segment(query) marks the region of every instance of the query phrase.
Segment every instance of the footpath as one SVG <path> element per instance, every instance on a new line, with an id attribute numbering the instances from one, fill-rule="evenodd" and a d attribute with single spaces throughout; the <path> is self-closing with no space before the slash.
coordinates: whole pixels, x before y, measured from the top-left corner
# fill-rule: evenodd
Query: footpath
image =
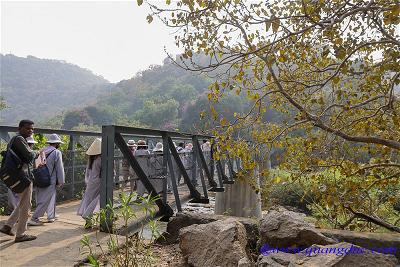
<path id="1" fill-rule="evenodd" d="M 96 234 L 94 230 L 85 230 L 83 227 L 84 221 L 80 216 L 76 215 L 76 211 L 80 202 L 80 200 L 57 205 L 57 213 L 60 217 L 53 223 L 46 223 L 42 226 L 28 226 L 28 233 L 37 236 L 37 239 L 32 241 L 19 243 L 14 243 L 14 237 L 0 233 L 0 267 L 27 266 L 53 266 L 51 267 L 73 266 L 85 257 L 81 252 L 81 246 L 80 241 L 84 234 L 87 234 L 94 242 Z M 107 234 L 103 233 L 98 233 L 98 239 L 106 241 Z M 0 226 L 5 223 L 8 216 L 0 216 Z"/>

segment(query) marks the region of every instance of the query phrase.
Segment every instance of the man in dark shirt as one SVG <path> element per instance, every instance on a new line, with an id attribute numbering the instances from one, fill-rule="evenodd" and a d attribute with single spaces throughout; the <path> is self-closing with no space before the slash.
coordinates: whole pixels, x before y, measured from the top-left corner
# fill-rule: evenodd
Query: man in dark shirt
<path id="1" fill-rule="evenodd" d="M 17 206 L 12 213 L 4 226 L 0 228 L 0 232 L 13 236 L 12 228 L 17 222 L 15 242 L 22 242 L 36 239 L 36 236 L 25 234 L 27 227 L 27 221 L 31 207 L 32 189 L 32 182 L 23 192 L 18 194 L 20 200 Z M 33 134 L 34 126 L 33 128 L 34 123 L 29 120 L 22 120 L 19 124 L 19 134 L 17 134 L 11 147 L 24 163 L 24 170 L 30 177 L 34 177 L 32 173 L 34 160 L 40 155 L 43 159 L 45 158 L 42 151 L 38 152 L 33 151 L 29 146 L 25 139 Z"/>

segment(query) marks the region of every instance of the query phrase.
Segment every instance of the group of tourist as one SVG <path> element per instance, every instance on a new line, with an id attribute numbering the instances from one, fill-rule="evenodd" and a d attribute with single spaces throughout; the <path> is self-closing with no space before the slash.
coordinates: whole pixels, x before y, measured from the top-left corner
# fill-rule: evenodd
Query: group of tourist
<path id="1" fill-rule="evenodd" d="M 46 165 L 49 171 L 50 180 L 48 186 L 44 187 L 35 187 L 36 208 L 31 218 L 28 223 L 29 214 L 32 204 L 31 204 L 33 189 L 33 181 L 21 192 L 17 194 L 9 190 L 9 202 L 13 208 L 13 210 L 5 225 L 0 228 L 0 232 L 12 236 L 16 235 L 15 242 L 21 242 L 35 240 L 36 236 L 26 234 L 27 224 L 32 226 L 44 224 L 38 219 L 47 213 L 47 222 L 51 223 L 55 221 L 56 217 L 55 209 L 56 195 L 56 187 L 62 187 L 65 181 L 65 177 L 61 151 L 58 148 L 63 142 L 57 134 L 52 134 L 47 141 L 48 146 L 38 151 L 34 151 L 31 146 L 37 142 L 32 137 L 34 127 L 34 123 L 29 120 L 23 120 L 19 122 L 18 130 L 18 134 L 10 140 L 9 144 L 7 149 L 11 149 L 19 158 L 23 163 L 22 168 L 27 177 L 32 181 L 34 180 L 33 173 L 33 169 L 41 166 Z M 12 230 L 13 225 L 17 225 L 15 234 Z"/>
<path id="2" fill-rule="evenodd" d="M 148 146 L 144 140 L 139 140 L 136 144 L 135 140 L 129 140 L 127 144 L 131 151 L 132 155 L 136 156 L 140 166 L 149 177 L 149 168 L 162 169 L 163 144 L 159 141 L 153 149 L 149 149 Z M 142 196 L 144 192 L 144 187 L 140 182 L 138 177 L 130 166 L 127 159 L 122 160 L 122 166 L 121 171 L 124 183 L 127 184 L 129 183 L 132 191 L 137 190 L 139 195 Z M 175 147 L 186 170 L 190 169 L 193 163 L 193 158 L 187 154 L 193 151 L 193 144 L 180 142 L 177 146 L 174 142 Z M 174 177 L 180 185 L 182 175 L 175 160 L 172 160 L 174 172 Z M 167 174 L 167 192 L 172 193 L 171 176 Z M 210 151 L 210 143 L 208 141 L 203 144 L 202 149 L 205 151 Z M 192 178 L 191 171 L 188 171 L 189 177 L 196 186 L 198 180 L 192 179 Z M 155 157 L 159 158 L 152 163 L 156 166 L 150 166 Z M 142 156 L 148 156 L 150 155 L 154 155 L 149 157 L 139 157 Z"/>
<path id="3" fill-rule="evenodd" d="M 65 180 L 65 175 L 63 163 L 62 154 L 59 149 L 60 145 L 64 143 L 57 134 L 51 134 L 46 142 L 47 146 L 39 151 L 32 150 L 33 145 L 37 143 L 32 136 L 34 128 L 34 122 L 27 120 L 23 120 L 19 122 L 18 130 L 18 134 L 10 140 L 7 149 L 11 149 L 23 163 L 22 167 L 24 172 L 31 182 L 22 192 L 17 193 L 13 192 L 11 187 L 8 190 L 8 201 L 10 206 L 13 210 L 7 222 L 0 228 L 0 232 L 11 236 L 15 236 L 15 242 L 21 242 L 35 240 L 37 236 L 26 234 L 27 226 L 39 226 L 45 223 L 39 219 L 46 213 L 47 217 L 46 223 L 53 223 L 58 216 L 55 211 L 56 203 L 56 188 L 64 186 Z M 78 214 L 85 218 L 91 216 L 98 205 L 100 189 L 101 151 L 101 140 L 97 138 L 89 148 L 86 153 L 89 157 L 85 175 L 86 188 L 84 197 L 78 210 Z M 35 186 L 34 170 L 39 168 L 46 165 L 50 180 L 48 186 Z M 36 208 L 29 220 L 29 216 L 32 205 L 32 198 L 33 191 L 35 192 Z M 11 230 L 17 224 L 15 233 Z"/>
<path id="4" fill-rule="evenodd" d="M 59 148 L 63 142 L 58 134 L 51 134 L 46 142 L 47 146 L 39 151 L 33 150 L 33 145 L 37 143 L 32 136 L 34 128 L 34 122 L 27 120 L 23 120 L 19 122 L 18 130 L 18 134 L 11 139 L 7 148 L 12 150 L 22 160 L 24 171 L 31 182 L 22 192 L 17 193 L 13 192 L 11 187 L 8 190 L 8 197 L 9 205 L 13 210 L 7 222 L 0 228 L 0 232 L 11 236 L 15 236 L 15 242 L 22 242 L 36 239 L 36 236 L 26 234 L 27 226 L 39 226 L 45 223 L 38 218 L 47 215 L 46 223 L 53 223 L 58 217 L 55 210 L 56 204 L 56 197 L 57 187 L 62 187 L 65 182 L 65 175 L 62 157 L 62 153 Z M 85 179 L 86 189 L 78 209 L 77 214 L 83 217 L 86 221 L 85 227 L 91 226 L 91 219 L 94 213 L 99 210 L 101 177 L 101 138 L 96 138 L 86 152 L 88 160 L 85 173 Z M 145 156 L 153 154 L 162 156 L 163 152 L 163 144 L 159 141 L 153 149 L 149 149 L 146 141 L 139 139 L 137 143 L 133 140 L 129 140 L 127 144 L 133 156 L 135 156 L 143 170 L 147 172 L 148 168 L 145 166 L 148 162 Z M 147 191 L 125 158 L 122 163 L 122 174 L 125 182 L 130 182 L 131 191 L 137 190 L 138 196 L 142 196 Z M 44 186 L 35 186 L 33 170 L 46 164 L 50 177 L 49 185 Z M 190 143 L 185 144 L 182 142 L 175 146 L 186 169 L 188 162 L 184 160 L 185 153 L 192 151 L 193 145 Z M 174 160 L 174 172 L 176 180 L 179 185 L 181 178 L 181 173 Z M 35 196 L 36 204 L 36 208 L 29 220 L 29 216 L 32 205 L 31 203 L 33 191 Z M 201 148 L 204 151 L 210 151 L 210 143 L 205 141 Z M 167 175 L 167 183 L 168 193 L 172 190 L 170 175 Z M 17 225 L 15 233 L 11 230 Z M 198 181 L 192 181 L 195 185 Z"/>

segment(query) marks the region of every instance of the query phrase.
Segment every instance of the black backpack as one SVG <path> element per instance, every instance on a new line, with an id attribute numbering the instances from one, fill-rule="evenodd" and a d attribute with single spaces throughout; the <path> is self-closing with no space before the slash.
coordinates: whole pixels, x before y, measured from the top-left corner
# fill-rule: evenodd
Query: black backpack
<path id="1" fill-rule="evenodd" d="M 0 171 L 0 178 L 6 185 L 10 189 L 15 193 L 21 193 L 30 185 L 32 176 L 30 178 L 29 168 L 27 173 L 23 168 L 24 162 L 20 158 L 13 150 L 11 147 L 16 137 L 13 137 L 7 147 L 7 150 L 2 152 L 3 157 L 1 166 Z"/>
<path id="2" fill-rule="evenodd" d="M 51 177 L 54 171 L 56 166 L 56 162 L 55 162 L 51 174 L 46 164 L 39 167 L 33 170 L 34 180 L 34 186 L 41 188 L 44 188 L 50 186 L 51 182 Z M 54 152 L 57 149 L 55 149 L 50 152 L 50 153 L 46 155 L 46 159 L 48 158 L 50 154 Z"/>

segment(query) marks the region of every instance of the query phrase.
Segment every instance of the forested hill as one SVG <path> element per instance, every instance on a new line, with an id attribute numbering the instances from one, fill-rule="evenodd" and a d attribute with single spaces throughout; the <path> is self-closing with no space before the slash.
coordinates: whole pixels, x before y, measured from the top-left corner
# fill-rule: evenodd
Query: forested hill
<path id="1" fill-rule="evenodd" d="M 90 71 L 64 61 L 57 60 L 41 59 L 31 56 L 24 58 L 9 54 L 5 55 L 1 55 L 0 74 L 1 72 L 1 96 L 5 101 L 7 108 L 0 111 L 0 120 L 1 124 L 15 125 L 20 119 L 29 118 L 38 121 L 44 121 L 63 111 L 73 108 L 82 107 L 95 102 L 97 97 L 107 91 L 112 85 L 101 76 L 97 76 Z"/>
<path id="2" fill-rule="evenodd" d="M 208 87 L 212 80 L 200 74 L 188 72 L 165 60 L 163 65 L 152 66 L 148 69 L 138 73 L 129 80 L 124 80 L 116 84 L 111 94 L 101 98 L 94 105 L 90 105 L 85 108 L 72 110 L 64 115 L 61 127 L 67 129 L 93 129 L 101 125 L 113 123 L 120 125 L 133 126 L 139 126 L 170 130 L 191 131 L 194 127 L 199 128 L 211 127 L 205 124 L 209 121 L 210 105 L 207 96 Z M 216 108 L 218 113 L 232 117 L 232 113 L 245 111 L 247 101 L 241 97 L 231 94 L 224 99 Z M 206 119 L 201 121 L 199 114 L 204 111 Z"/>

